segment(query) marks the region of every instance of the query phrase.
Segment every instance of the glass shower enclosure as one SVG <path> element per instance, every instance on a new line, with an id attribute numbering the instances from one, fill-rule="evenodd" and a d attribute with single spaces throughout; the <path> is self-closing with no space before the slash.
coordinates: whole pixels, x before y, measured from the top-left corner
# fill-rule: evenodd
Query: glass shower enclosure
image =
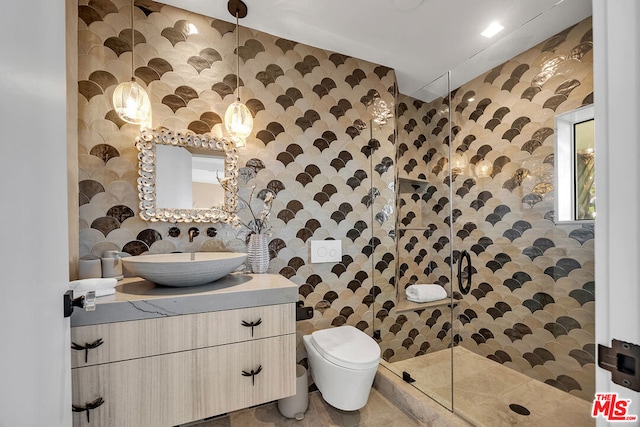
<path id="1" fill-rule="evenodd" d="M 545 425 L 545 418 L 557 423 L 568 416 L 580 425 L 593 425 L 588 411 L 594 394 L 595 359 L 594 230 L 592 222 L 560 223 L 554 217 L 554 116 L 593 103 L 591 22 L 590 17 L 466 83 L 452 87 L 454 69 L 410 96 L 398 96 L 396 111 L 396 252 L 395 301 L 386 294 L 376 295 L 375 329 L 379 329 L 383 365 L 441 405 L 478 425 L 510 424 L 525 416 L 530 425 Z M 446 298 L 423 302 L 409 302 L 404 289 L 413 284 L 435 284 L 446 290 Z"/>
<path id="2" fill-rule="evenodd" d="M 451 137 L 449 72 L 410 96 L 400 96 L 397 103 L 396 179 L 396 249 L 396 304 L 381 320 L 381 347 L 384 366 L 420 389 L 449 410 L 453 410 L 452 366 L 453 330 L 453 317 L 457 287 L 452 281 L 452 233 L 450 207 L 451 192 L 450 177 Z M 445 289 L 447 295 L 432 301 L 416 302 L 408 300 L 405 290 L 409 285 L 436 284 Z"/>

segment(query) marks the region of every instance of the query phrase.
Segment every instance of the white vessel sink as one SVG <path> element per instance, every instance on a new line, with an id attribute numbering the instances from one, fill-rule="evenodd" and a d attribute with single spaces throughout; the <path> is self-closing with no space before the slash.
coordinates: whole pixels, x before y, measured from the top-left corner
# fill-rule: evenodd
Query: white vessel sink
<path id="1" fill-rule="evenodd" d="M 193 286 L 207 284 L 219 279 L 234 271 L 245 261 L 247 253 L 219 252 L 198 252 L 196 253 L 179 253 L 144 255 L 122 258 L 123 265 L 129 272 L 159 285 L 178 287 Z"/>

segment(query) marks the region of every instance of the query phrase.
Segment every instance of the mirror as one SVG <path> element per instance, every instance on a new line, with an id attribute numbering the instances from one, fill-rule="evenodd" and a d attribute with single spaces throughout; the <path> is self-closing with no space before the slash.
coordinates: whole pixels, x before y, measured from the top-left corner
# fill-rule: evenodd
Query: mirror
<path id="1" fill-rule="evenodd" d="M 208 134 L 200 135 L 190 131 L 180 132 L 162 127 L 156 130 L 141 128 L 141 135 L 136 140 L 136 147 L 139 152 L 139 172 L 138 185 L 140 201 L 140 217 L 149 221 L 186 222 L 235 222 L 237 203 L 237 149 L 232 141 L 225 138 L 216 138 Z"/>
<path id="2" fill-rule="evenodd" d="M 594 129 L 594 122 L 593 105 L 589 105 L 555 116 L 555 165 L 556 187 L 555 201 L 556 223 L 593 221 L 596 215 Z"/>
<path id="3" fill-rule="evenodd" d="M 220 204 L 224 201 L 224 191 L 218 179 L 224 175 L 224 152 L 212 150 L 156 144 L 156 200 L 157 206 L 169 206 L 180 209 L 201 208 L 206 208 Z"/>

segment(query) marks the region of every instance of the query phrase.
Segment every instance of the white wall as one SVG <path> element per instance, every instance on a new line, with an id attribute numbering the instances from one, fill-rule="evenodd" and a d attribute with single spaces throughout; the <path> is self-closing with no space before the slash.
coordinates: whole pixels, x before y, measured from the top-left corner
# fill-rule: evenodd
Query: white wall
<path id="1" fill-rule="evenodd" d="M 596 203 L 597 207 L 596 230 L 596 343 L 610 347 L 612 338 L 640 345 L 640 119 L 640 3 L 636 0 L 593 0 L 594 51 L 594 72 L 596 163 Z M 632 399 L 631 414 L 640 416 L 640 393 L 610 383 L 610 373 L 597 367 L 596 376 L 596 393 L 617 392 L 621 398 Z M 597 425 L 607 425 L 601 416 Z"/>
<path id="2" fill-rule="evenodd" d="M 1 121 L 0 152 L 0 226 L 3 234 L 0 249 L 0 388 L 0 427 L 71 426 L 69 340 L 69 321 L 62 316 L 62 295 L 68 284 L 68 234 L 67 193 L 65 23 L 65 2 L 61 0 L 23 0 L 3 3 L 3 11 L 0 17 L 0 38 L 2 57 L 0 64 Z"/>

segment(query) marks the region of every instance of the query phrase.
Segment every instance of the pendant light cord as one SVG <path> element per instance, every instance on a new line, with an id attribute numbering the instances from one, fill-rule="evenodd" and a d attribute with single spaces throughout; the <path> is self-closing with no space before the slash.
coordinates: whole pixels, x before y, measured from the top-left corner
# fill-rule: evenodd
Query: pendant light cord
<path id="1" fill-rule="evenodd" d="M 239 74 L 240 66 L 239 43 L 239 11 L 236 7 L 236 42 L 237 50 L 236 48 L 237 62 L 237 84 L 236 82 L 237 88 L 237 101 L 240 101 L 240 88 L 239 79 L 240 81 Z"/>
<path id="2" fill-rule="evenodd" d="M 131 0 L 131 50 L 132 54 L 131 63 L 131 80 L 135 82 L 135 78 L 134 53 L 135 42 L 134 38 L 135 36 L 134 29 L 134 6 L 135 0 Z"/>

